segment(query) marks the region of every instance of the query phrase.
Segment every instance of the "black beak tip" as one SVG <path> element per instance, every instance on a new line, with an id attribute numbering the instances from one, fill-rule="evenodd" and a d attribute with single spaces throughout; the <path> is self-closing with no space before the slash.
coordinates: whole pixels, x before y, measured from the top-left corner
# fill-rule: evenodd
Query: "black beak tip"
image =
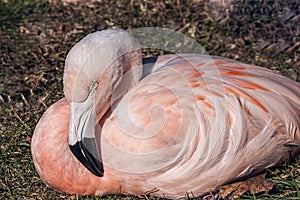
<path id="1" fill-rule="evenodd" d="M 74 145 L 69 145 L 71 151 L 75 156 L 90 172 L 96 176 L 101 177 L 103 177 L 104 173 L 103 165 L 101 161 L 97 159 L 83 146 L 81 141 L 79 141 Z"/>

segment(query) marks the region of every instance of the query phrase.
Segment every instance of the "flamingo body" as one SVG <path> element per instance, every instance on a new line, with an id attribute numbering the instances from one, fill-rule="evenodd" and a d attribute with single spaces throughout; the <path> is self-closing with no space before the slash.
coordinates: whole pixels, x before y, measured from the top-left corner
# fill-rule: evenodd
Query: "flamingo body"
<path id="1" fill-rule="evenodd" d="M 163 197 L 176 198 L 184 197 L 188 193 L 195 195 L 201 195 L 229 182 L 255 174 L 266 168 L 277 164 L 298 153 L 298 149 L 287 144 L 298 144 L 300 140 L 300 84 L 263 68 L 220 57 L 194 54 L 180 54 L 159 56 L 148 74 L 139 82 L 116 88 L 109 98 L 113 103 L 107 106 L 106 101 L 97 104 L 97 123 L 102 129 L 96 128 L 98 145 L 104 172 L 102 177 L 95 176 L 79 162 L 69 149 L 68 140 L 70 121 L 70 98 L 63 98 L 49 108 L 40 120 L 35 130 L 32 140 L 32 154 L 37 171 L 43 180 L 49 185 L 61 191 L 69 193 L 104 195 L 109 193 L 140 194 L 156 189 L 154 195 Z M 65 86 L 71 82 L 67 76 Z M 65 88 L 65 92 L 75 91 L 73 86 L 71 91 Z M 99 93 L 97 98 L 103 98 Z M 121 81 L 119 84 L 127 85 Z M 126 92 L 122 93 L 124 87 Z"/>

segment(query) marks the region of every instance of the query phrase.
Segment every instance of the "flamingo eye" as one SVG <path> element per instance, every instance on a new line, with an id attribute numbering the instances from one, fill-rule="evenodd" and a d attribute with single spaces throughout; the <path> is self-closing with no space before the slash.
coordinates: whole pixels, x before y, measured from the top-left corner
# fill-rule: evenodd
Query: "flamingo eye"
<path id="1" fill-rule="evenodd" d="M 97 89 L 98 85 L 98 82 L 97 81 L 93 81 L 89 88 L 89 92 L 90 92 Z"/>

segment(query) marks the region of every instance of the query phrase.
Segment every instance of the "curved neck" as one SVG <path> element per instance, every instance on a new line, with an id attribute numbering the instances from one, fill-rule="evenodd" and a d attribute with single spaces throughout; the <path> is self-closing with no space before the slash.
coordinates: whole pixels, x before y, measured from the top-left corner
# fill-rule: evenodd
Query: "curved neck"
<path id="1" fill-rule="evenodd" d="M 33 154 L 32 154 L 35 166 L 40 176 L 47 184 L 56 189 L 67 193 L 88 194 L 94 194 L 101 195 L 109 193 L 115 193 L 122 185 L 124 181 L 120 180 L 121 176 L 107 168 L 104 168 L 105 172 L 103 177 L 100 178 L 92 174 L 77 160 L 69 149 L 68 140 L 68 127 L 70 111 L 67 99 L 62 99 L 50 107 L 41 119 L 35 130 L 32 140 L 32 144 L 31 146 Z"/>

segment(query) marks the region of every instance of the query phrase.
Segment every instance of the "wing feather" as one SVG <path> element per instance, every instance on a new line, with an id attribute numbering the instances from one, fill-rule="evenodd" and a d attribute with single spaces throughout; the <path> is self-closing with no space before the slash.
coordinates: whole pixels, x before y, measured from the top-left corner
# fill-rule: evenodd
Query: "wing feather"
<path id="1" fill-rule="evenodd" d="M 161 188 L 160 193 L 169 192 L 178 195 L 178 181 L 191 180 L 180 183 L 193 185 L 194 194 L 200 194 L 209 188 L 213 189 L 217 186 L 232 181 L 232 177 L 240 178 L 259 171 L 273 165 L 287 158 L 291 149 L 284 146 L 285 143 L 294 142 L 300 142 L 300 85 L 282 76 L 263 68 L 245 64 L 227 59 L 202 55 L 184 54 L 182 55 L 171 55 L 158 57 L 151 73 L 147 76 L 123 98 L 103 127 L 103 136 L 110 145 L 105 147 L 108 152 L 123 151 L 124 159 L 133 159 L 132 166 L 121 166 L 129 173 L 140 173 L 148 177 L 146 186 Z M 114 153 L 107 153 L 103 157 L 104 163 L 113 167 L 118 167 L 114 163 L 117 159 L 113 159 Z M 167 186 L 159 181 L 169 182 Z M 156 176 L 147 176 L 150 172 Z"/>

